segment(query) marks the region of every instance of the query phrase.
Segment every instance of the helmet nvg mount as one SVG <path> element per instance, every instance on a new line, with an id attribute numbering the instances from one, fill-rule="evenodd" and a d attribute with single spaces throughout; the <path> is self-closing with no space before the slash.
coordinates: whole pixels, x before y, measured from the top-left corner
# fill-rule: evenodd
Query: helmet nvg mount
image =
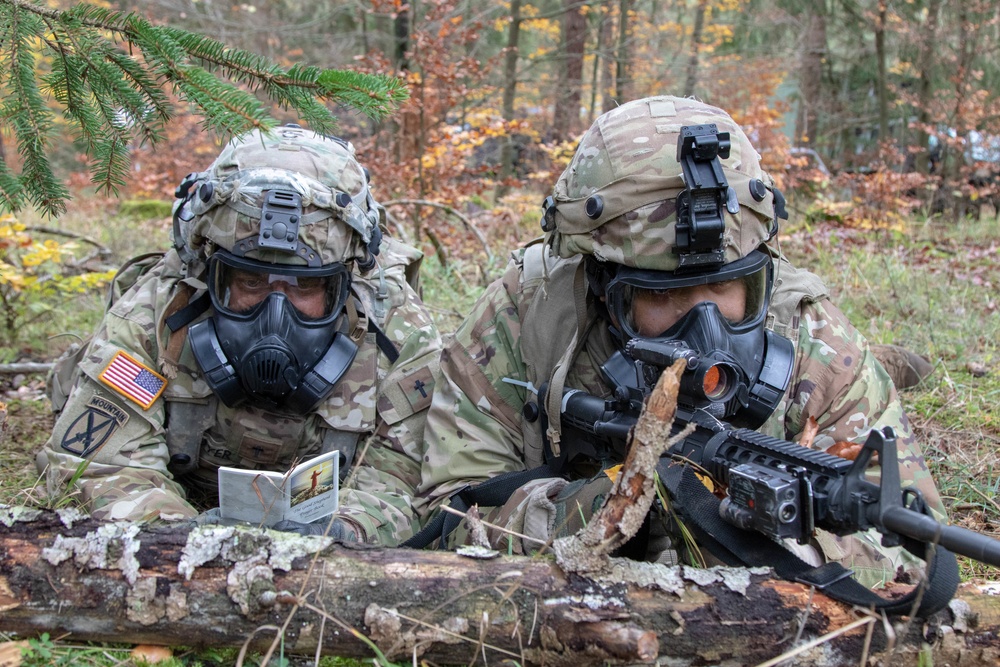
<path id="1" fill-rule="evenodd" d="M 678 196 L 690 189 L 711 191 L 724 181 L 728 186 L 720 215 L 723 228 L 721 238 L 697 232 L 690 237 L 699 252 L 711 244 L 720 248 L 725 264 L 745 256 L 775 235 L 777 217 L 785 217 L 784 201 L 769 175 L 761 168 L 758 155 L 740 126 L 723 110 L 692 99 L 660 96 L 629 102 L 599 117 L 583 136 L 571 162 L 558 180 L 553 195 L 545 200 L 542 229 L 550 234 L 551 246 L 558 256 L 593 255 L 597 260 L 635 268 L 674 272 L 680 267 L 682 254 L 675 250 L 684 242 L 685 229 L 677 229 Z M 682 128 L 689 128 L 682 141 Z M 707 174 L 718 167 L 720 174 Z"/>
<path id="2" fill-rule="evenodd" d="M 255 131 L 231 140 L 206 172 L 189 174 L 177 189 L 174 219 L 174 243 L 185 259 L 206 258 L 217 249 L 269 263 L 316 266 L 357 261 L 363 270 L 372 267 L 380 239 L 378 206 L 370 192 L 366 170 L 357 162 L 351 143 L 311 132 L 293 124 L 267 132 Z"/>
<path id="3" fill-rule="evenodd" d="M 601 116 L 583 137 L 573 159 L 544 205 L 543 227 L 554 252 L 563 258 L 583 254 L 590 288 L 605 303 L 611 329 L 623 347 L 605 366 L 605 377 L 615 385 L 651 389 L 650 364 L 660 367 L 676 358 L 685 358 L 688 367 L 679 402 L 753 428 L 763 422 L 776 406 L 789 382 L 793 359 L 791 342 L 763 328 L 774 274 L 770 256 L 759 248 L 777 233 L 777 219 L 786 217 L 783 197 L 760 166 L 759 157 L 744 132 L 725 111 L 691 99 L 662 96 L 633 101 Z M 745 314 L 737 321 L 727 320 L 713 302 L 698 303 L 664 332 L 640 332 L 634 321 L 635 295 L 662 293 L 729 281 L 741 282 L 746 295 Z"/>
<path id="4" fill-rule="evenodd" d="M 174 217 L 174 245 L 189 267 L 206 262 L 213 315 L 189 328 L 191 347 L 208 383 L 225 404 L 233 407 L 248 403 L 267 409 L 305 414 L 326 398 L 353 361 L 358 348 L 347 335 L 343 314 L 349 293 L 352 263 L 364 271 L 374 267 L 380 241 L 379 209 L 368 188 L 367 173 L 356 160 L 351 144 L 291 125 L 267 133 L 256 132 L 231 140 L 206 172 L 190 174 L 178 188 Z"/>

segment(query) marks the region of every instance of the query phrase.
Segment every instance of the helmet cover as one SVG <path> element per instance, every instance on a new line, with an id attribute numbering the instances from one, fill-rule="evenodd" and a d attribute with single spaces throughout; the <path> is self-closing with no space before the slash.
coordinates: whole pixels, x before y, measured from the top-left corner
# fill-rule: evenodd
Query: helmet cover
<path id="1" fill-rule="evenodd" d="M 191 175 L 179 213 L 179 234 L 188 253 L 204 258 L 220 248 L 239 256 L 267 263 L 318 266 L 369 259 L 372 239 L 377 243 L 379 214 L 377 205 L 369 192 L 366 172 L 355 158 L 353 146 L 347 142 L 290 125 L 269 132 L 255 131 L 230 140 L 207 171 Z M 264 238 L 262 223 L 266 215 L 263 207 L 274 198 L 273 193 L 295 200 L 295 225 L 288 225 L 288 243 L 283 247 L 270 247 L 257 241 Z"/>
<path id="2" fill-rule="evenodd" d="M 582 138 L 570 164 L 557 181 L 545 228 L 549 230 L 552 247 L 558 256 L 593 255 L 595 259 L 634 268 L 673 272 L 679 267 L 679 256 L 675 253 L 676 199 L 685 189 L 677 147 L 681 126 L 715 124 L 720 132 L 730 132 L 731 146 L 728 158 L 720 158 L 723 172 L 739 203 L 738 213 L 725 212 L 724 252 L 726 264 L 744 257 L 772 237 L 775 230 L 775 195 L 772 178 L 761 168 L 758 154 L 739 125 L 725 111 L 693 99 L 663 96 L 632 101 L 600 116 Z"/>

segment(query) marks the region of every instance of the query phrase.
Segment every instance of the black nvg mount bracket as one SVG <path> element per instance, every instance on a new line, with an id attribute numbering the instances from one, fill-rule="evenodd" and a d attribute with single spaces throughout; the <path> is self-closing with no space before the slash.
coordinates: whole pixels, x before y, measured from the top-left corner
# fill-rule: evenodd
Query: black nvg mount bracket
<path id="1" fill-rule="evenodd" d="M 716 123 L 681 127 L 677 148 L 677 159 L 683 170 L 685 189 L 677 198 L 676 244 L 673 252 L 680 254 L 678 271 L 706 269 L 721 266 L 725 261 L 724 250 L 725 210 L 736 216 L 739 211 L 739 204 L 734 190 L 729 186 L 719 158 L 729 158 L 731 145 L 729 132 L 719 132 Z"/>

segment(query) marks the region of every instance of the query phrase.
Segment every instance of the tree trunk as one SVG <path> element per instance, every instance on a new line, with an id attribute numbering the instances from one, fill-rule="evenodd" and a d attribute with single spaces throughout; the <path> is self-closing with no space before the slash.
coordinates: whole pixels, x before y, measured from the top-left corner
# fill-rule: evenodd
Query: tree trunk
<path id="1" fill-rule="evenodd" d="M 704 21 L 707 10 L 707 0 L 699 0 L 696 8 L 695 21 L 691 38 L 691 45 L 683 94 L 685 97 L 694 95 L 697 82 L 699 64 L 700 50 L 704 25 Z"/>
<path id="2" fill-rule="evenodd" d="M 841 630 L 799 656 L 800 664 L 857 665 L 871 631 L 869 658 L 885 660 L 889 650 L 882 622 L 863 615 L 855 628 L 859 614 L 800 585 L 771 579 L 767 571 L 732 568 L 701 570 L 612 559 L 610 572 L 592 577 L 564 573 L 549 557 L 503 557 L 481 561 L 452 553 L 330 545 L 328 539 L 230 527 L 156 529 L 78 519 L 68 528 L 56 514 L 48 512 L 15 520 L 8 509 L 0 524 L 0 631 L 25 636 L 46 632 L 80 641 L 110 641 L 196 647 L 249 645 L 262 652 L 282 633 L 285 653 L 372 657 L 364 635 L 391 658 L 457 664 L 514 659 L 523 664 L 574 665 L 651 662 L 657 658 L 677 664 L 755 665 L 792 649 L 797 634 L 801 643 Z M 995 664 L 1000 655 L 1000 600 L 967 585 L 948 609 L 926 623 L 896 624 L 897 644 L 891 665 L 916 665 L 925 636 L 934 664 L 969 665 Z M 309 552 L 327 544 L 315 558 Z"/>
<path id="3" fill-rule="evenodd" d="M 581 95 L 583 80 L 583 60 L 586 37 L 586 20 L 581 10 L 582 4 L 577 0 L 564 0 L 565 12 L 562 19 L 563 59 L 557 87 L 552 129 L 549 139 L 555 141 L 562 141 L 577 134 L 579 130 Z"/>
<path id="4" fill-rule="evenodd" d="M 826 20 L 824 7 L 811 5 L 811 10 L 806 19 L 807 23 L 803 42 L 800 75 L 800 101 L 795 130 L 795 144 L 802 146 L 811 146 L 816 138 L 822 87 L 822 75 L 823 61 L 826 55 Z"/>
<path id="5" fill-rule="evenodd" d="M 921 173 L 926 174 L 930 173 L 930 157 L 928 149 L 929 135 L 927 131 L 932 119 L 931 106 L 933 99 L 933 71 L 935 59 L 939 46 L 936 42 L 938 21 L 941 0 L 929 0 L 926 20 L 922 29 L 919 51 L 918 117 L 920 128 L 917 134 L 918 140 L 917 144 L 920 148 L 916 158 L 916 168 Z M 942 137 L 940 146 L 941 154 L 945 153 L 944 141 L 947 137 Z"/>
<path id="6" fill-rule="evenodd" d="M 630 30 L 630 19 L 629 14 L 632 0 L 619 0 L 618 7 L 619 14 L 618 21 L 618 35 L 616 53 L 615 86 L 614 106 L 626 103 L 631 99 L 629 36 Z"/>
<path id="7" fill-rule="evenodd" d="M 608 112 L 614 108 L 614 79 L 616 58 L 614 54 L 614 25 L 611 7 L 605 6 L 599 29 L 598 39 L 599 47 L 599 56 L 601 60 L 600 71 L 600 92 L 602 103 L 600 112 L 593 111 L 591 121 L 593 121 L 593 116 Z"/>
<path id="8" fill-rule="evenodd" d="M 958 27 L 958 61 L 952 64 L 953 72 L 951 76 L 955 91 L 954 111 L 952 115 L 954 126 L 962 137 L 968 132 L 967 82 L 975 48 L 975 41 L 972 34 L 973 30 L 968 10 L 965 4 L 961 4 L 958 9 L 958 15 L 955 20 Z M 942 172 L 946 186 L 950 186 L 952 193 L 960 189 L 966 179 L 963 174 L 964 160 L 959 147 L 949 161 L 945 161 Z M 953 223 L 959 223 L 967 214 L 966 198 L 960 194 L 951 196 L 951 214 Z"/>
<path id="9" fill-rule="evenodd" d="M 521 20 L 521 0 L 511 0 L 510 6 L 511 18 L 508 34 L 508 39 L 504 59 L 503 93 L 502 98 L 502 119 L 509 125 L 514 120 L 515 112 L 514 104 L 516 95 Z M 502 180 L 512 177 L 514 173 L 516 155 L 513 137 L 508 133 L 504 135 L 501 153 L 500 176 Z M 507 194 L 509 188 L 505 183 L 501 182 L 497 189 L 497 199 Z"/>
<path id="10" fill-rule="evenodd" d="M 885 30 L 887 15 L 887 8 L 885 0 L 881 0 L 878 4 L 878 14 L 875 29 L 875 45 L 877 65 L 877 78 L 876 82 L 877 90 L 879 128 L 879 142 L 886 142 L 890 140 L 891 134 L 889 124 L 887 66 L 886 61 L 887 57 L 885 45 Z"/>
<path id="11" fill-rule="evenodd" d="M 410 46 L 410 38 L 411 28 L 410 15 L 410 4 L 404 4 L 400 9 L 393 21 L 394 42 L 393 57 L 393 63 L 395 70 L 401 72 L 410 70 L 409 64 L 408 53 Z"/>

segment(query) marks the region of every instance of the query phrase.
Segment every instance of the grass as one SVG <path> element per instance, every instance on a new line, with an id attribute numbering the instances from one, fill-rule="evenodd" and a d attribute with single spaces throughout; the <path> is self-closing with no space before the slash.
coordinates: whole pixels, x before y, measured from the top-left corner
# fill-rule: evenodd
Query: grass
<path id="1" fill-rule="evenodd" d="M 24 504 L 38 481 L 38 476 L 35 466 L 35 453 L 39 451 L 46 441 L 52 429 L 53 419 L 47 401 L 42 400 L 8 399 L 6 403 L 8 414 L 8 427 L 2 439 L 3 455 L 0 459 L 0 504 Z"/>
<path id="2" fill-rule="evenodd" d="M 996 292 L 1000 282 L 1000 266 L 996 262 L 1000 236 L 1000 221 L 992 217 L 979 220 L 969 219 L 958 225 L 920 220 L 901 231 L 870 231 L 804 226 L 788 229 L 781 247 L 794 263 L 809 267 L 826 281 L 835 302 L 871 341 L 902 345 L 930 360 L 936 369 L 921 385 L 902 392 L 901 397 L 954 523 L 1000 538 L 1000 505 L 994 500 L 1000 483 L 1000 320 Z M 962 558 L 963 576 L 997 579 L 996 569 Z"/>

